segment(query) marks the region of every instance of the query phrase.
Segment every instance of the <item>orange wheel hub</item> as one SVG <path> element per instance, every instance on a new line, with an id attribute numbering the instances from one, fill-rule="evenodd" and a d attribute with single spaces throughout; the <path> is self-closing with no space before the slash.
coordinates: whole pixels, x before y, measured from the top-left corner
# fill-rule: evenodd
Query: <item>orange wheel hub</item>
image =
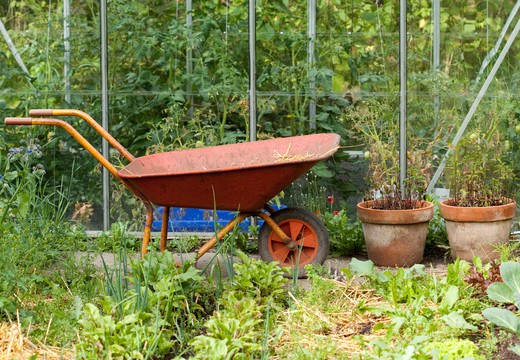
<path id="1" fill-rule="evenodd" d="M 312 262 L 317 253 L 319 245 L 319 239 L 314 229 L 305 222 L 297 219 L 287 219 L 278 224 L 285 234 L 294 241 L 297 247 L 296 250 L 291 250 L 280 238 L 274 231 L 271 231 L 268 237 L 268 248 L 273 260 L 278 261 L 283 266 L 295 266 L 302 267 Z"/>

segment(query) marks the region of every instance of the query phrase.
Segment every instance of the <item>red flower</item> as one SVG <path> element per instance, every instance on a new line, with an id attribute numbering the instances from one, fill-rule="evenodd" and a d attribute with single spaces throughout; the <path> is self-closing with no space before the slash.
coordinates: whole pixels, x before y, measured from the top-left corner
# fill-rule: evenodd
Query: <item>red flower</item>
<path id="1" fill-rule="evenodd" d="M 339 212 L 340 211 L 336 210 L 334 211 L 333 212 L 334 217 L 335 216 L 339 214 Z"/>
<path id="2" fill-rule="evenodd" d="M 334 195 L 331 195 L 327 197 L 327 202 L 331 204 L 335 203 L 334 202 Z"/>

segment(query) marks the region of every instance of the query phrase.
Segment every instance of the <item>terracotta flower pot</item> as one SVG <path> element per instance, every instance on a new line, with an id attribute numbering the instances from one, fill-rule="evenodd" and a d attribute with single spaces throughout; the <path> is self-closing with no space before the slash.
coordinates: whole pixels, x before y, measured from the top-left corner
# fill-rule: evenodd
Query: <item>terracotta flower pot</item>
<path id="1" fill-rule="evenodd" d="M 423 258 L 426 239 L 428 231 L 428 223 L 432 219 L 434 211 L 434 204 L 423 200 L 423 207 L 418 209 L 404 210 L 379 210 L 371 208 L 373 201 L 367 202 L 361 202 L 357 204 L 357 215 L 362 224 L 368 256 L 376 265 L 396 267 L 409 266 L 421 262 Z"/>
<path id="2" fill-rule="evenodd" d="M 451 200 L 445 200 L 440 203 L 440 209 L 441 215 L 445 220 L 447 233 L 452 255 L 452 257 L 462 259 L 471 262 L 476 255 L 484 261 L 490 261 L 499 257 L 499 253 L 496 248 L 501 244 L 506 244 L 509 240 L 512 219 L 515 215 L 516 209 L 516 201 L 506 205 L 483 207 L 462 207 L 447 205 Z"/>

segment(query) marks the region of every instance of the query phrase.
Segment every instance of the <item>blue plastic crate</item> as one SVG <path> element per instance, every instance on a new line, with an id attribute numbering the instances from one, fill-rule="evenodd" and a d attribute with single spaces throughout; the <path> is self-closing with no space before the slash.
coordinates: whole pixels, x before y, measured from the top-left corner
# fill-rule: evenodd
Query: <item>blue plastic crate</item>
<path id="1" fill-rule="evenodd" d="M 211 210 L 188 208 L 181 208 L 175 207 L 170 209 L 168 229 L 169 232 L 215 232 L 215 221 L 220 227 L 224 226 L 235 217 L 236 213 L 232 211 L 218 210 L 217 211 Z M 154 211 L 154 218 L 152 224 L 152 231 L 161 231 L 163 207 L 160 207 Z M 241 230 L 246 232 L 251 223 L 250 219 L 246 218 L 240 224 Z M 262 224 L 263 220 L 258 220 L 258 225 Z"/>

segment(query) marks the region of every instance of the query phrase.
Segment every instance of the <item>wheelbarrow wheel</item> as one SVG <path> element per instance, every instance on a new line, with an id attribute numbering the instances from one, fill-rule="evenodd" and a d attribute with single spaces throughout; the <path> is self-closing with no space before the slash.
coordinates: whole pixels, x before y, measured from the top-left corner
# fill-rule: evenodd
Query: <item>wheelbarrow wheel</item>
<path id="1" fill-rule="evenodd" d="M 305 275 L 304 266 L 311 264 L 321 264 L 326 260 L 329 250 L 329 240 L 328 233 L 324 224 L 318 217 L 309 211 L 303 209 L 293 208 L 286 208 L 273 213 L 270 217 L 297 246 L 293 251 L 289 245 L 285 244 L 272 228 L 265 222 L 259 231 L 258 242 L 259 253 L 262 259 L 267 262 L 278 261 L 281 266 L 286 267 L 290 267 L 299 271 L 298 276 L 303 278 Z"/>

